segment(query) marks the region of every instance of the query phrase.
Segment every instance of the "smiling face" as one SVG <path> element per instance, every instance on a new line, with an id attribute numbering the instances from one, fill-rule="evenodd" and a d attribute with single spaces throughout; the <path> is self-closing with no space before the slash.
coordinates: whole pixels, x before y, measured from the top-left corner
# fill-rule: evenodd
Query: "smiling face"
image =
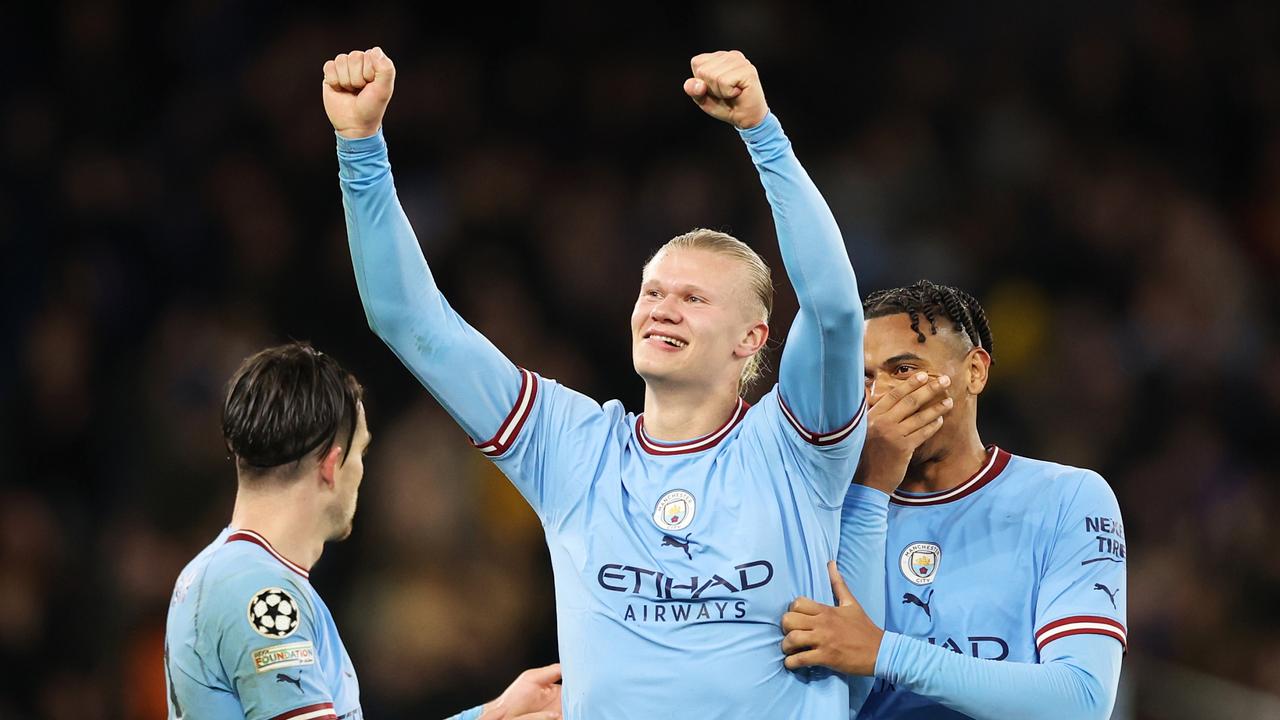
<path id="1" fill-rule="evenodd" d="M 767 337 L 766 310 L 753 295 L 747 270 L 741 261 L 730 255 L 700 248 L 668 247 L 660 251 L 645 268 L 640 291 L 631 318 L 634 367 L 649 386 L 686 387 L 694 385 L 716 388 L 730 385 L 736 388 L 747 360 L 762 348 Z"/>

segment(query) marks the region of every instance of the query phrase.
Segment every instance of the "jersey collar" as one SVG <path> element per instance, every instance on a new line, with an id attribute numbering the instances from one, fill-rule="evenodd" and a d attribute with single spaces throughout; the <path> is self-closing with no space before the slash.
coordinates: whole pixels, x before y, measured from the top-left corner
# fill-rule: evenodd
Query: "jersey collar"
<path id="1" fill-rule="evenodd" d="M 931 506 L 953 502 L 969 496 L 988 484 L 1002 473 L 1012 457 L 1010 453 L 993 445 L 989 448 L 989 458 L 980 470 L 963 483 L 950 489 L 931 493 L 907 493 L 896 489 L 891 497 L 891 502 L 898 505 L 916 507 Z"/>
<path id="2" fill-rule="evenodd" d="M 260 546 L 286 567 L 304 578 L 309 579 L 309 570 L 289 560 L 282 555 L 261 535 L 251 530 L 243 529 L 234 530 L 227 538 L 225 542 L 240 541 L 246 541 Z"/>
<path id="3" fill-rule="evenodd" d="M 643 427 L 643 413 L 638 417 L 635 424 L 635 432 L 639 444 L 648 454 L 663 456 L 685 454 L 697 452 L 713 447 L 726 437 L 730 431 L 741 421 L 750 405 L 738 397 L 738 403 L 728 420 L 718 429 L 709 434 L 693 440 L 674 443 L 663 443 L 649 438 Z"/>

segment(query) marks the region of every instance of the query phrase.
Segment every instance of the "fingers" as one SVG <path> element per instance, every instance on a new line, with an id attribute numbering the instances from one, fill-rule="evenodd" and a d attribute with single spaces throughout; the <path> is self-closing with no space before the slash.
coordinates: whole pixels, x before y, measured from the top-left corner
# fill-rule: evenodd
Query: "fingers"
<path id="1" fill-rule="evenodd" d="M 808 615 L 817 615 L 830 606 L 819 603 L 805 597 L 801 597 L 794 600 L 789 609 L 790 612 Z"/>
<path id="2" fill-rule="evenodd" d="M 358 91 L 364 87 L 367 83 L 364 74 L 365 52 L 356 50 L 349 53 L 347 57 L 350 87 L 349 89 Z"/>
<path id="3" fill-rule="evenodd" d="M 542 711 L 533 713 L 520 715 L 514 718 L 513 720 L 558 720 L 561 716 L 559 711 Z"/>
<path id="4" fill-rule="evenodd" d="M 385 82 L 389 85 L 394 80 L 394 64 L 380 47 L 375 47 L 367 51 L 355 51 L 340 54 L 324 64 L 324 82 L 335 90 L 344 90 L 357 93 L 367 85 L 376 82 Z"/>
<path id="5" fill-rule="evenodd" d="M 799 653 L 788 655 L 784 660 L 784 664 L 787 669 L 794 670 L 823 664 L 820 660 L 822 656 L 821 650 L 809 650 Z"/>
<path id="6" fill-rule="evenodd" d="M 734 50 L 700 54 L 693 57 L 690 62 L 694 79 L 703 81 L 711 94 L 722 99 L 731 99 L 739 96 L 752 80 L 755 72 L 754 68 L 741 52 Z"/>
<path id="7" fill-rule="evenodd" d="M 783 615 L 781 627 L 785 634 L 797 630 L 812 630 L 815 626 L 814 622 L 815 616 L 796 612 L 788 612 Z"/>
<path id="8" fill-rule="evenodd" d="M 790 655 L 795 653 L 813 648 L 819 639 L 818 632 L 798 630 L 790 632 L 785 635 L 781 645 L 784 654 Z"/>
<path id="9" fill-rule="evenodd" d="M 529 669 L 522 672 L 519 679 L 529 680 L 539 685 L 550 685 L 557 682 L 561 679 L 561 667 L 559 663 L 554 663 L 543 667 Z"/>
<path id="10" fill-rule="evenodd" d="M 338 87 L 347 90 L 351 90 L 349 67 L 349 55 L 345 53 L 341 53 L 335 57 L 334 61 L 336 66 L 338 79 Z"/>
<path id="11" fill-rule="evenodd" d="M 839 606 L 858 605 L 856 600 L 843 579 L 838 569 L 835 561 L 828 561 L 828 571 L 835 599 Z"/>
<path id="12" fill-rule="evenodd" d="M 899 425 L 903 434 L 909 436 L 919 430 L 935 424 L 940 429 L 942 418 L 954 407 L 954 401 L 949 397 L 944 397 L 942 400 L 927 406 L 902 420 Z"/>
<path id="13" fill-rule="evenodd" d="M 926 373 L 920 371 L 908 381 L 894 388 L 876 405 L 879 409 L 882 403 L 889 402 L 880 411 L 881 416 L 890 422 L 899 422 L 921 408 L 925 407 L 943 396 L 951 383 L 949 376 L 942 375 L 932 378 Z"/>

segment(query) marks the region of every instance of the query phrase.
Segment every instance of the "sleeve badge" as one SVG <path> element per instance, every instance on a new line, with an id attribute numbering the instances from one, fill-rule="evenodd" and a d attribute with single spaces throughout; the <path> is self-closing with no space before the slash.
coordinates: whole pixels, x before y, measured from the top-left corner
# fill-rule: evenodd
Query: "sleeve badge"
<path id="1" fill-rule="evenodd" d="M 299 626 L 299 611 L 298 604 L 292 596 L 280 587 L 269 587 L 259 591 L 250 599 L 247 616 L 249 623 L 258 634 L 271 639 L 278 639 L 290 636 Z"/>

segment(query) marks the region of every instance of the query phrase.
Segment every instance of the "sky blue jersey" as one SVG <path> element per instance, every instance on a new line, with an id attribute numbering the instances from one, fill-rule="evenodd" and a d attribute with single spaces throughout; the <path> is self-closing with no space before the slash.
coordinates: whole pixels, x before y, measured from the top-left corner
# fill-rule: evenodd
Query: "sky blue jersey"
<path id="1" fill-rule="evenodd" d="M 354 270 L 369 324 L 524 495 L 543 523 L 554 570 L 565 717 L 571 719 L 647 718 L 673 713 L 704 719 L 766 717 L 777 720 L 837 717 L 847 713 L 849 691 L 843 679 L 826 671 L 791 673 L 782 664 L 780 618 L 795 596 L 833 598 L 825 566 L 838 550 L 840 509 L 864 438 L 861 354 L 846 351 L 861 345 L 862 315 L 854 275 L 833 216 L 795 157 L 777 119 L 770 114 L 761 125 L 741 132 L 773 210 L 781 254 L 800 303 L 780 364 L 779 384 L 752 407 L 739 400 L 716 431 L 684 443 L 661 443 L 647 436 L 643 419 L 613 401 L 602 404 L 514 364 L 460 318 L 440 294 L 395 193 L 382 132 L 368 139 L 337 139 L 341 182 Z M 880 555 L 865 559 L 878 569 Z"/>
<path id="2" fill-rule="evenodd" d="M 310 583 L 308 571 L 279 554 L 264 537 L 250 530 L 227 528 L 183 569 L 174 588 L 166 624 L 165 661 L 169 720 L 362 720 L 356 673 L 329 611 Z M 474 720 L 480 713 L 477 707 L 454 720 Z"/>
<path id="3" fill-rule="evenodd" d="M 887 616 L 885 637 L 876 661 L 876 681 L 859 718 L 1104 718 L 1110 715 L 1126 641 L 1126 550 L 1123 524 L 1115 497 L 1105 480 L 1091 471 L 1015 456 L 993 446 L 983 468 L 967 481 L 947 491 L 929 494 L 894 493 L 890 502 L 885 562 Z"/>

